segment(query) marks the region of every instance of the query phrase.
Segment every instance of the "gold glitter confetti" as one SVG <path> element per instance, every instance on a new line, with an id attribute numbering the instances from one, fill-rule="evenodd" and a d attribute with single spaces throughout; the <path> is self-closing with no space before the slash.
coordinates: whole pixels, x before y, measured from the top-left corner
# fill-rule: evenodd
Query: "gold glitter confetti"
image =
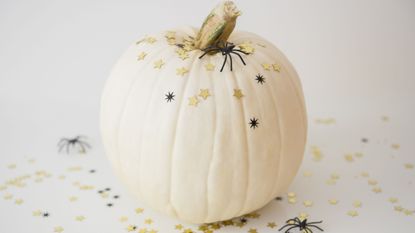
<path id="1" fill-rule="evenodd" d="M 402 212 L 403 211 L 403 207 L 401 206 L 394 206 L 394 210 L 398 212 Z"/>
<path id="2" fill-rule="evenodd" d="M 6 200 L 9 200 L 13 198 L 13 195 L 11 194 L 6 194 L 2 197 Z"/>
<path id="3" fill-rule="evenodd" d="M 186 52 L 184 53 L 180 53 L 179 56 L 180 59 L 184 60 L 188 58 L 189 58 L 189 54 Z"/>
<path id="4" fill-rule="evenodd" d="M 167 31 L 165 35 L 166 38 L 169 39 L 177 37 L 176 36 L 176 32 L 174 31 Z"/>
<path id="5" fill-rule="evenodd" d="M 209 63 L 205 65 L 205 69 L 208 71 L 213 71 L 215 67 L 216 66 L 211 63 Z"/>
<path id="6" fill-rule="evenodd" d="M 363 177 L 369 177 L 369 173 L 367 172 L 361 172 L 360 176 L 361 175 Z"/>
<path id="7" fill-rule="evenodd" d="M 303 205 L 306 207 L 311 207 L 313 204 L 314 203 L 310 200 L 305 200 L 304 202 L 303 200 Z"/>
<path id="8" fill-rule="evenodd" d="M 142 52 L 138 55 L 137 60 L 144 60 L 144 59 L 147 55 L 147 53 L 143 52 Z"/>
<path id="9" fill-rule="evenodd" d="M 198 98 L 196 97 L 198 96 L 193 96 L 188 98 L 189 100 L 189 105 L 191 106 L 195 106 L 196 108 L 199 102 Z"/>
<path id="10" fill-rule="evenodd" d="M 296 197 L 296 193 L 294 192 L 291 192 L 287 193 L 287 196 L 290 198 L 295 198 Z"/>
<path id="11" fill-rule="evenodd" d="M 371 190 L 375 193 L 381 193 L 382 191 L 383 190 L 379 187 L 375 187 Z"/>
<path id="12" fill-rule="evenodd" d="M 267 63 L 263 63 L 262 66 L 264 69 L 265 70 L 270 71 L 271 69 L 271 65 Z"/>
<path id="13" fill-rule="evenodd" d="M 344 154 L 344 159 L 348 162 L 353 162 L 354 160 L 353 155 L 351 154 L 346 154 L 345 156 Z"/>
<path id="14" fill-rule="evenodd" d="M 20 205 L 24 202 L 23 199 L 15 199 L 15 202 L 13 202 L 17 205 Z"/>
<path id="15" fill-rule="evenodd" d="M 55 228 L 54 226 L 54 232 L 59 233 L 63 232 L 64 230 L 64 228 L 60 226 L 56 226 Z"/>
<path id="16" fill-rule="evenodd" d="M 244 96 L 241 89 L 234 89 L 234 92 L 233 97 L 234 95 L 237 99 L 241 99 L 243 96 L 244 98 Z"/>
<path id="17" fill-rule="evenodd" d="M 139 214 L 143 212 L 145 210 L 141 208 L 136 208 L 135 211 L 138 215 Z"/>
<path id="18" fill-rule="evenodd" d="M 309 216 L 309 214 L 302 212 L 303 213 L 299 213 L 298 218 L 301 220 L 307 219 Z"/>
<path id="19" fill-rule="evenodd" d="M 372 185 L 376 185 L 379 183 L 377 181 L 373 179 L 369 179 L 368 182 L 368 184 L 374 186 Z"/>
<path id="20" fill-rule="evenodd" d="M 140 233 L 148 233 L 147 228 L 142 228 L 137 231 Z"/>
<path id="21" fill-rule="evenodd" d="M 119 219 L 120 222 L 124 222 L 128 221 L 128 217 L 126 216 L 121 216 Z"/>
<path id="22" fill-rule="evenodd" d="M 355 210 L 351 210 L 347 212 L 348 215 L 352 217 L 354 217 L 358 216 L 358 212 Z"/>
<path id="23" fill-rule="evenodd" d="M 278 64 L 272 64 L 273 70 L 277 72 L 280 72 L 281 68 Z"/>
<path id="24" fill-rule="evenodd" d="M 39 210 L 36 210 L 32 212 L 32 215 L 38 217 L 36 216 L 41 216 L 42 214 L 43 213 Z"/>
<path id="25" fill-rule="evenodd" d="M 357 152 L 354 154 L 356 158 L 362 158 L 363 157 L 363 153 Z"/>
<path id="26" fill-rule="evenodd" d="M 311 146 L 312 159 L 317 162 L 322 160 L 323 156 L 323 155 L 319 147 L 315 146 Z"/>
<path id="27" fill-rule="evenodd" d="M 137 227 L 133 225 L 128 225 L 126 229 L 129 233 L 130 232 L 135 231 Z"/>
<path id="28" fill-rule="evenodd" d="M 162 59 L 160 59 L 154 62 L 154 69 L 161 69 L 164 64 L 165 64 Z"/>
<path id="29" fill-rule="evenodd" d="M 248 233 L 258 233 L 256 228 L 250 228 L 248 231 Z"/>
<path id="30" fill-rule="evenodd" d="M 398 199 L 394 197 L 392 197 L 387 200 L 391 203 L 397 203 L 398 201 Z"/>
<path id="31" fill-rule="evenodd" d="M 180 67 L 182 68 L 177 68 L 176 70 L 176 74 L 180 76 L 184 76 L 185 74 L 189 72 L 189 70 L 184 67 Z"/>
<path id="32" fill-rule="evenodd" d="M 199 96 L 203 98 L 205 100 L 210 96 L 211 96 L 208 89 L 200 89 L 200 91 Z"/>
<path id="33" fill-rule="evenodd" d="M 328 200 L 329 204 L 334 205 L 336 205 L 339 201 L 336 199 L 330 199 Z"/>
<path id="34" fill-rule="evenodd" d="M 70 196 L 69 199 L 70 202 L 74 202 L 78 200 L 79 199 L 75 196 Z"/>
<path id="35" fill-rule="evenodd" d="M 407 169 L 413 169 L 414 167 L 414 165 L 410 163 L 406 163 L 405 165 L 404 163 L 404 167 Z"/>
<path id="36" fill-rule="evenodd" d="M 158 40 L 156 38 L 152 37 L 146 37 L 145 40 L 147 43 L 152 44 L 156 42 Z"/>
<path id="37" fill-rule="evenodd" d="M 356 208 L 360 208 L 362 206 L 362 202 L 358 200 L 356 200 L 353 202 L 353 206 Z"/>
<path id="38" fill-rule="evenodd" d="M 267 225 L 267 227 L 271 228 L 275 228 L 277 226 L 275 222 L 268 222 Z"/>
<path id="39" fill-rule="evenodd" d="M 179 224 L 177 224 L 176 226 L 175 224 L 175 229 L 178 230 L 179 230 L 183 229 L 183 225 Z"/>
<path id="40" fill-rule="evenodd" d="M 81 215 L 77 216 L 75 218 L 76 221 L 84 221 L 85 219 L 85 217 Z"/>
<path id="41" fill-rule="evenodd" d="M 94 186 L 90 185 L 82 185 L 78 188 L 81 190 L 93 190 L 94 188 Z"/>
<path id="42" fill-rule="evenodd" d="M 153 222 L 153 220 L 149 218 L 148 218 L 144 220 L 144 223 L 147 224 L 152 224 Z"/>
<path id="43" fill-rule="evenodd" d="M 193 231 L 191 229 L 187 228 L 188 229 L 184 229 L 183 232 L 184 233 L 193 233 Z"/>
<path id="44" fill-rule="evenodd" d="M 405 210 L 404 208 L 403 213 L 408 216 L 413 214 L 413 211 L 406 209 Z"/>
<path id="45" fill-rule="evenodd" d="M 6 167 L 9 169 L 15 169 L 16 168 L 16 164 L 10 164 Z"/>
<path id="46" fill-rule="evenodd" d="M 297 201 L 296 198 L 288 198 L 288 203 L 292 204 L 296 204 Z"/>
<path id="47" fill-rule="evenodd" d="M 400 147 L 400 145 L 395 143 L 396 144 L 392 144 L 391 147 L 392 148 L 396 150 L 398 150 Z"/>
<path id="48" fill-rule="evenodd" d="M 336 173 L 332 173 L 330 176 L 331 179 L 338 180 L 340 177 L 340 175 Z"/>
<path id="49" fill-rule="evenodd" d="M 154 229 L 152 229 L 147 232 L 149 233 L 157 233 L 158 231 Z"/>
<path id="50" fill-rule="evenodd" d="M 238 45 L 238 46 L 243 52 L 251 54 L 254 53 L 255 49 L 252 45 L 251 43 L 245 42 Z"/>

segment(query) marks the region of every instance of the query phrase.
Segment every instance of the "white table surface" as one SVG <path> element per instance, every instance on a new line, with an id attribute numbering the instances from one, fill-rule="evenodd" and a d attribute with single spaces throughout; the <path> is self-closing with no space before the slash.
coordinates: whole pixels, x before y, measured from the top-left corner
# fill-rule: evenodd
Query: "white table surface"
<path id="1" fill-rule="evenodd" d="M 0 5 L 0 232 L 127 232 L 128 224 L 137 226 L 136 232 L 144 228 L 162 233 L 183 232 L 188 228 L 196 232 L 198 226 L 186 224 L 159 214 L 132 198 L 114 177 L 103 151 L 98 128 L 100 93 L 112 65 L 128 45 L 145 34 L 189 24 L 198 26 L 217 1 L 169 1 L 79 1 L 25 1 L 1 0 Z M 248 218 L 248 223 L 242 227 L 224 226 L 214 232 L 276 232 L 285 220 L 303 213 L 309 215 L 310 220 L 322 220 L 325 232 L 399 232 L 411 232 L 415 227 L 415 123 L 415 2 L 411 0 L 379 1 L 339 0 L 263 1 L 237 1 L 243 13 L 236 28 L 257 33 L 272 41 L 285 53 L 295 66 L 302 80 L 308 109 L 309 125 L 307 149 L 302 167 L 289 190 L 296 193 L 296 204 L 289 204 L 285 195 L 282 201 L 273 201 L 258 212 L 259 218 Z M 87 135 L 94 149 L 85 154 L 58 154 L 56 144 L 61 137 L 70 137 L 78 134 Z M 107 197 L 97 192 L 107 187 L 111 189 Z M 50 213 L 49 217 L 35 216 L 38 211 Z M 338 199 L 337 205 L 329 204 L 328 199 Z M 313 201 L 309 208 L 302 203 L 307 200 Z M 177 224 L 183 224 L 183 230 L 174 229 Z M 271 228 L 266 225 L 273 222 L 279 226 Z M 355 200 L 362 202 L 360 207 L 354 205 Z M 348 161 L 344 155 L 350 155 L 352 161 Z M 350 216 L 351 211 L 356 211 L 357 216 Z M 140 213 L 136 212 L 137 207 L 144 210 Z"/>

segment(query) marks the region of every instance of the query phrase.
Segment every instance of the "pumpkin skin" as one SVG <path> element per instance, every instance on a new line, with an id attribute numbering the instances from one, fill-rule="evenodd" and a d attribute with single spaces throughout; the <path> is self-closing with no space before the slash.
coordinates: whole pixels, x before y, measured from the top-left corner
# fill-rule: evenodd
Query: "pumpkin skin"
<path id="1" fill-rule="evenodd" d="M 305 105 L 300 80 L 292 65 L 278 49 L 266 40 L 252 33 L 235 31 L 227 41 L 255 51 L 248 55 L 241 54 L 247 66 L 242 64 L 237 56 L 233 55 L 233 72 L 229 68 L 229 64 L 220 72 L 224 57 L 221 52 L 198 59 L 204 52 L 198 49 L 187 52 L 188 58 L 181 58 L 176 51 L 178 47 L 169 40 L 170 31 L 148 37 L 131 46 L 120 58 L 113 69 L 103 91 L 101 106 L 101 131 L 106 153 L 117 175 L 138 199 L 157 210 L 190 223 L 205 223 L 229 219 L 257 210 L 287 190 L 299 167 L 303 157 L 307 128 Z M 199 30 L 189 27 L 173 30 L 177 41 L 190 36 L 194 38 Z M 259 73 L 266 79 L 262 84 L 255 79 Z M 174 93 L 174 100 L 166 101 L 166 95 L 170 92 Z M 181 76 L 177 69 L 183 67 L 189 71 Z M 250 122 L 253 117 L 260 123 L 254 128 Z M 164 65 L 157 69 L 156 61 L 163 59 Z M 240 89 L 243 96 L 235 95 L 235 89 Z M 196 97 L 198 103 L 192 105 L 191 97 Z M 207 68 L 207 64 L 214 64 L 214 70 Z M 201 93 L 208 88 L 209 96 Z M 143 59 L 142 52 L 147 53 Z"/>

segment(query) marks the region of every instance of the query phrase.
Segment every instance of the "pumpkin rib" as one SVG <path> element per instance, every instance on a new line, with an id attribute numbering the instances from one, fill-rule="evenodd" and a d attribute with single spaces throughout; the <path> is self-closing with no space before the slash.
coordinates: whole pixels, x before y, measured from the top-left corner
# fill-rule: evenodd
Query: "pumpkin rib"
<path id="1" fill-rule="evenodd" d="M 121 158 L 119 142 L 121 125 L 124 117 L 125 111 L 126 106 L 129 101 L 132 91 L 134 87 L 138 82 L 139 78 L 137 77 L 132 82 L 124 99 L 124 101 L 122 101 L 123 105 L 120 109 L 120 115 L 119 115 L 117 131 L 116 135 L 116 141 L 114 144 L 116 148 L 117 154 L 116 158 L 118 158 L 117 160 L 120 165 L 119 170 L 120 168 L 120 175 L 124 177 L 125 176 L 123 166 L 121 166 Z M 151 63 L 151 59 L 147 59 L 147 61 L 145 64 L 141 64 L 141 66 L 138 66 L 134 76 L 137 76 L 137 74 L 140 73 L 141 69 Z M 158 55 L 165 50 L 166 46 L 165 46 L 156 51 L 158 52 L 151 55 Z M 140 191 L 138 187 L 138 191 L 140 194 Z M 128 182 L 126 184 L 129 186 Z"/>
<path id="2" fill-rule="evenodd" d="M 190 77 L 192 77 L 191 73 L 193 72 L 191 71 L 187 75 L 186 79 L 186 83 L 184 85 L 184 89 L 182 92 L 182 97 L 180 101 L 179 110 L 177 116 L 177 120 L 175 126 L 173 141 L 171 148 L 170 163 L 170 178 L 169 185 L 170 183 L 169 192 L 169 204 L 171 207 L 176 217 L 180 218 L 179 214 L 175 208 L 172 201 L 172 194 L 173 178 L 172 173 L 174 165 L 174 158 L 173 160 L 175 153 L 177 132 L 179 127 L 178 126 L 179 123 L 181 119 L 181 117 L 183 110 L 183 101 L 185 101 L 186 100 L 185 95 L 187 92 L 189 85 L 188 85 Z M 194 63 L 199 60 L 197 55 L 195 52 L 193 55 L 193 61 L 191 67 L 193 67 Z M 196 70 L 197 69 L 192 69 L 192 70 Z M 194 76 L 197 77 L 199 76 Z"/>

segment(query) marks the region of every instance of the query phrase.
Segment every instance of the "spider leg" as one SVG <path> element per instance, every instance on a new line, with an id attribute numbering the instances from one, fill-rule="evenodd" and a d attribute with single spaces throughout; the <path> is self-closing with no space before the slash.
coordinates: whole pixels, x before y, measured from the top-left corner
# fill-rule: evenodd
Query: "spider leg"
<path id="1" fill-rule="evenodd" d="M 66 152 L 68 155 L 69 151 L 69 147 L 70 143 L 67 143 L 66 146 Z"/>
<path id="2" fill-rule="evenodd" d="M 324 221 L 319 221 L 317 222 L 308 222 L 308 225 L 315 224 L 319 224 L 323 222 Z"/>
<path id="3" fill-rule="evenodd" d="M 320 230 L 321 231 L 325 231 L 323 229 L 317 226 L 313 225 L 307 225 L 307 227 L 314 227 Z"/>
<path id="4" fill-rule="evenodd" d="M 226 55 L 222 66 L 220 72 L 222 72 L 227 60 L 227 56 Z"/>
<path id="5" fill-rule="evenodd" d="M 218 48 L 211 48 L 213 49 L 202 50 L 205 52 L 198 58 L 200 59 L 210 52 L 212 52 L 216 50 L 216 51 L 220 51 L 220 49 Z"/>
<path id="6" fill-rule="evenodd" d="M 90 144 L 84 141 L 80 141 L 78 142 L 84 145 L 84 146 L 90 149 L 91 148 Z"/>
<path id="7" fill-rule="evenodd" d="M 239 57 L 244 65 L 246 65 L 246 64 L 241 55 L 237 53 L 232 51 L 231 53 L 236 54 L 238 57 L 239 55 Z"/>
<path id="8" fill-rule="evenodd" d="M 299 227 L 296 225 L 294 226 L 293 226 L 289 228 L 285 231 L 285 233 L 289 233 L 290 230 L 294 228 L 295 228 Z"/>
<path id="9" fill-rule="evenodd" d="M 230 54 L 227 54 L 228 57 L 229 55 L 230 63 L 230 69 L 232 72 L 233 69 L 232 58 Z"/>
<path id="10" fill-rule="evenodd" d="M 62 140 L 61 138 L 57 145 L 59 146 L 59 145 L 68 141 L 70 140 L 66 138 L 62 138 Z"/>
<path id="11" fill-rule="evenodd" d="M 280 231 L 285 228 L 289 226 L 299 226 L 296 224 L 287 224 L 285 225 L 278 230 Z"/>
<path id="12" fill-rule="evenodd" d="M 304 229 L 305 233 L 313 233 L 313 231 L 306 226 Z"/>
<path id="13" fill-rule="evenodd" d="M 66 145 L 68 144 L 61 144 L 59 147 L 58 153 L 59 152 L 63 151 L 62 150 L 65 146 Z"/>
<path id="14" fill-rule="evenodd" d="M 251 53 L 248 53 L 239 49 L 233 49 L 233 51 L 241 52 L 242 53 L 246 55 L 249 55 Z"/>
<path id="15" fill-rule="evenodd" d="M 86 152 L 86 150 L 84 146 L 80 141 L 78 144 L 81 149 L 82 150 L 79 152 L 84 153 Z"/>

